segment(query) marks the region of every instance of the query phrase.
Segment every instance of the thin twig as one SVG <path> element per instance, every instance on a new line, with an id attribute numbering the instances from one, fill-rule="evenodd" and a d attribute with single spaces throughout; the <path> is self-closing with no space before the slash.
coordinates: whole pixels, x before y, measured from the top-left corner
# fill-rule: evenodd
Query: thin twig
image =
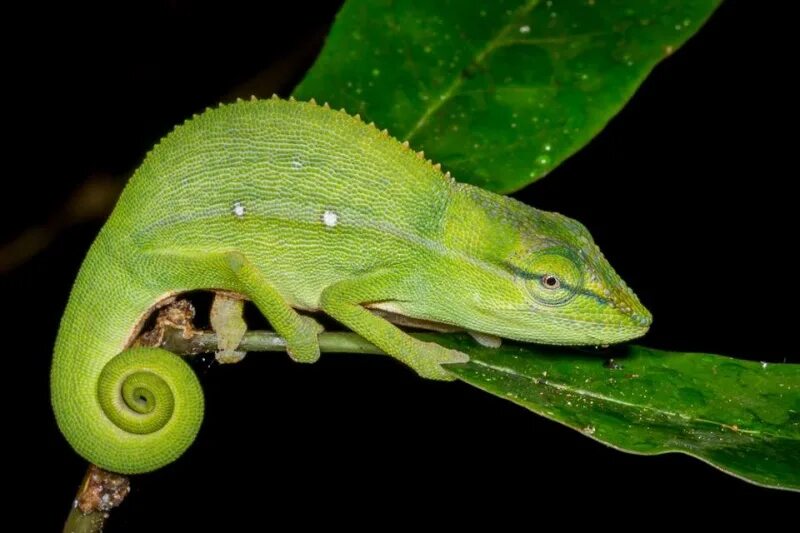
<path id="1" fill-rule="evenodd" d="M 179 355 L 189 357 L 204 353 L 210 353 L 218 350 L 217 334 L 211 331 L 205 331 L 197 332 L 188 339 L 184 337 L 180 330 L 170 329 L 164 335 L 162 347 Z M 386 355 L 381 350 L 358 335 L 350 332 L 324 332 L 319 335 L 320 352 L 325 353 L 340 353 Z M 246 352 L 286 352 L 286 341 L 272 331 L 263 331 L 258 330 L 246 332 L 237 349 Z"/>

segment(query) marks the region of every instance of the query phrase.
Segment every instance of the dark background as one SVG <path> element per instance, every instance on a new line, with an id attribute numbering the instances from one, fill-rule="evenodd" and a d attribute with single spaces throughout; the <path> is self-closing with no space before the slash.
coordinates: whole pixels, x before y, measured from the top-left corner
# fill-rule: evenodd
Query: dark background
<path id="1" fill-rule="evenodd" d="M 579 518 L 622 521 L 637 512 L 679 521 L 698 511 L 718 522 L 748 514 L 771 517 L 790 511 L 798 496 L 751 486 L 683 455 L 640 457 L 620 453 L 469 386 L 423 381 L 391 359 L 324 354 L 318 365 L 298 365 L 279 354 L 253 354 L 243 364 L 220 368 L 204 362 L 198 365 L 209 408 L 199 438 L 182 459 L 158 472 L 133 478 L 133 492 L 110 521 L 108 531 L 239 529 L 323 519 L 333 526 L 423 520 L 424 516 L 527 520 L 530 528 L 549 516 L 569 523 Z M 585 222 L 613 264 L 657 318 L 645 343 L 661 348 L 719 353 L 772 362 L 800 362 L 796 339 L 796 169 L 785 126 L 791 127 L 789 32 L 776 27 L 780 14 L 751 10 L 753 3 L 731 1 L 724 4 L 700 33 L 655 70 L 630 103 L 588 147 L 517 197 L 540 208 L 559 211 Z M 20 448 L 6 453 L 11 469 L 26 468 L 22 503 L 34 503 L 38 511 L 29 516 L 46 531 L 59 528 L 86 466 L 59 435 L 48 406 L 48 367 L 58 322 L 79 264 L 103 219 L 74 213 L 70 200 L 91 175 L 98 184 L 122 183 L 153 143 L 190 114 L 237 95 L 287 95 L 316 55 L 337 5 L 313 6 L 303 2 L 256 8 L 245 2 L 173 1 L 85 8 L 36 6 L 36 25 L 24 39 L 6 48 L 7 88 L 19 93 L 6 102 L 6 117 L 21 118 L 17 125 L 4 122 L 15 143 L 6 143 L 6 159 L 21 166 L 6 175 L 0 234 L 6 243 L 37 224 L 59 228 L 53 241 L 40 253 L 1 276 L 12 369 L 5 375 L 19 390 L 13 430 Z"/>

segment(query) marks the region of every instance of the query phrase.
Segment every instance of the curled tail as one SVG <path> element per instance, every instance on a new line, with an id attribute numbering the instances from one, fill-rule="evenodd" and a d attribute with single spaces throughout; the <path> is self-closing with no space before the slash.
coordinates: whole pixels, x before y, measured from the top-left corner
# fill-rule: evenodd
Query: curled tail
<path id="1" fill-rule="evenodd" d="M 158 292 L 132 282 L 119 257 L 109 251 L 101 234 L 90 251 L 75 284 L 60 328 L 51 371 L 51 401 L 60 430 L 77 452 L 87 460 L 109 471 L 127 474 L 141 473 L 157 469 L 177 459 L 194 440 L 203 419 L 204 400 L 200 383 L 191 368 L 178 356 L 159 348 L 126 348 L 135 325 L 159 298 Z"/>

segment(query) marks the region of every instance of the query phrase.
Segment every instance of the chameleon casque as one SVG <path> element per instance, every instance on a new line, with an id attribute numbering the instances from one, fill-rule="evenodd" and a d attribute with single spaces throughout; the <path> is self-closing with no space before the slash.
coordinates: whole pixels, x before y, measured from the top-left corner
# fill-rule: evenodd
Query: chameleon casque
<path id="1" fill-rule="evenodd" d="M 202 390 L 192 370 L 180 357 L 158 348 L 128 348 L 146 318 L 162 301 L 186 290 L 211 289 L 237 292 L 252 300 L 286 342 L 293 360 L 313 363 L 319 356 L 318 323 L 295 310 L 322 311 L 429 379 L 453 379 L 439 364 L 468 361 L 465 354 L 413 338 L 386 319 L 393 316 L 444 324 L 492 336 L 548 344 L 609 344 L 643 336 L 652 321 L 649 313 L 609 265 L 583 225 L 564 216 L 534 209 L 513 199 L 458 182 L 404 143 L 348 114 L 315 104 L 274 98 L 224 105 L 194 117 L 168 135 L 150 152 L 131 179 L 81 267 L 61 323 L 51 371 L 52 403 L 60 429 L 79 455 L 107 470 L 123 473 L 149 472 L 177 459 L 193 441 L 201 423 L 204 406 Z"/>

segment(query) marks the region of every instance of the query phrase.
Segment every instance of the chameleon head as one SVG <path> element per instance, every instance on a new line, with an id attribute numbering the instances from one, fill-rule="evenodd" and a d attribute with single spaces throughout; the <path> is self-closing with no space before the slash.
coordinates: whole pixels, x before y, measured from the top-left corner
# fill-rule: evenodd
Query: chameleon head
<path id="1" fill-rule="evenodd" d="M 487 233 L 482 239 L 488 249 L 482 251 L 483 258 L 494 265 L 495 275 L 480 274 L 471 280 L 470 327 L 475 330 L 521 341 L 567 345 L 600 345 L 622 342 L 645 335 L 652 321 L 652 316 L 607 261 L 585 227 L 576 221 L 556 213 L 540 211 L 507 198 L 499 201 L 504 204 L 493 212 L 494 240 Z"/>
<path id="2" fill-rule="evenodd" d="M 507 263 L 523 296 L 528 298 L 528 308 L 522 316 L 514 312 L 515 318 L 508 322 L 519 326 L 515 336 L 521 340 L 554 344 L 611 344 L 640 337 L 647 332 L 653 317 L 606 260 L 595 244 L 582 247 L 561 243 L 553 244 L 533 251 L 520 263 Z"/>

